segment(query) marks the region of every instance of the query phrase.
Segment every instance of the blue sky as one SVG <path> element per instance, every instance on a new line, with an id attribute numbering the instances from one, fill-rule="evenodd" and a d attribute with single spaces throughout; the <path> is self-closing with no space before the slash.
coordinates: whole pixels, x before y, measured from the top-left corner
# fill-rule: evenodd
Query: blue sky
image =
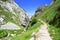
<path id="1" fill-rule="evenodd" d="M 45 4 L 49 4 L 48 5 L 53 1 L 51 0 L 14 0 L 19 6 L 23 8 L 26 12 L 30 14 L 34 14 L 35 10 L 40 6 L 41 6 Z"/>

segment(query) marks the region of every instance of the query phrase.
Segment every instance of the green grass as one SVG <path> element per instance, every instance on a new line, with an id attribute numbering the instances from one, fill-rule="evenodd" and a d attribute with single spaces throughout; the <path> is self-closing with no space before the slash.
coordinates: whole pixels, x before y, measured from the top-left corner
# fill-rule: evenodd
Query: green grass
<path id="1" fill-rule="evenodd" d="M 24 31 L 22 30 L 25 28 L 22 28 L 18 30 L 7 30 L 9 29 L 0 30 L 1 31 L 5 31 L 10 34 L 19 34 Z"/>
<path id="2" fill-rule="evenodd" d="M 3 29 L 5 30 L 0 30 L 0 38 L 6 37 L 8 34 L 16 34 L 16 35 L 20 34 L 24 31 L 22 27 L 21 29 L 17 30 L 11 30 Z"/>
<path id="3" fill-rule="evenodd" d="M 58 28 L 54 26 L 50 25 L 48 28 L 49 32 L 51 37 L 54 37 L 51 39 L 56 40 L 60 40 L 60 28 Z"/>
<path id="4" fill-rule="evenodd" d="M 52 20 L 54 20 L 52 19 L 56 16 L 55 15 L 60 13 L 60 12 L 57 11 L 57 9 L 60 5 L 60 0 L 56 0 L 56 2 L 46 8 L 45 6 L 45 10 L 37 16 L 37 19 L 41 19 L 46 22 L 50 22 Z"/>
<path id="5" fill-rule="evenodd" d="M 4 31 L 0 30 L 0 38 L 6 37 L 8 34 L 4 29 Z"/>
<path id="6" fill-rule="evenodd" d="M 38 30 L 39 26 L 40 28 L 41 22 L 38 22 L 31 27 L 29 27 L 27 31 L 19 35 L 17 35 L 17 36 L 12 38 L 11 40 L 29 40 L 31 38 L 31 34 L 37 30 Z"/>

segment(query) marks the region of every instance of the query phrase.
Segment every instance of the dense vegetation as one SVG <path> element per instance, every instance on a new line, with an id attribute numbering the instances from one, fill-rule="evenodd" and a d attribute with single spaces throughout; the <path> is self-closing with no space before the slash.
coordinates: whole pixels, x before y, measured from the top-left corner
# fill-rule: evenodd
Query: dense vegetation
<path id="1" fill-rule="evenodd" d="M 12 38 L 11 40 L 29 40 L 30 39 L 32 35 L 31 34 L 36 31 L 37 31 L 39 27 L 42 23 L 41 22 L 37 22 L 37 23 L 32 26 L 33 27 L 30 26 L 27 31 L 21 34 L 17 35 L 17 36 Z"/>
<path id="2" fill-rule="evenodd" d="M 1 30 L 0 31 L 0 38 L 5 37 L 9 34 L 4 30 L 5 31 Z"/>
<path id="3" fill-rule="evenodd" d="M 50 25 L 48 29 L 51 37 L 52 37 L 53 40 L 60 40 L 60 28 L 58 28 L 55 26 Z"/>

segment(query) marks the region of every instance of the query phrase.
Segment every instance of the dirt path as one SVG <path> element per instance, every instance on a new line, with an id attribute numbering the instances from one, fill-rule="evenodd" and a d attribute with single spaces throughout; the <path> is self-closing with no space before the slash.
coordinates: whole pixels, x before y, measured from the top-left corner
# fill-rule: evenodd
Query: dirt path
<path id="1" fill-rule="evenodd" d="M 35 33 L 31 39 L 29 40 L 52 40 L 49 33 L 47 28 L 48 26 L 46 23 L 40 20 L 43 24 L 43 26 L 42 24 L 37 32 L 35 32 Z"/>

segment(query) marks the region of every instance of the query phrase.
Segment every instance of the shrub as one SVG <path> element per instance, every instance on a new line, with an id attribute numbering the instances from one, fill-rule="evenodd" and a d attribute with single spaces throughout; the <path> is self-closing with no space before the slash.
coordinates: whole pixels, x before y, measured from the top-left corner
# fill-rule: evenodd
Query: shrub
<path id="1" fill-rule="evenodd" d="M 33 18 L 31 22 L 30 20 L 31 23 L 31 27 L 32 26 L 37 23 L 37 19 L 35 18 Z"/>
<path id="2" fill-rule="evenodd" d="M 60 5 L 58 8 L 57 6 L 57 11 L 59 11 L 60 13 Z"/>
<path id="3" fill-rule="evenodd" d="M 54 25 L 59 28 L 60 28 L 60 7 L 59 5 L 56 9 L 57 14 L 56 14 L 52 20 L 50 20 L 49 24 Z"/>
<path id="4" fill-rule="evenodd" d="M 5 31 L 1 30 L 0 30 L 0 38 L 5 37 L 9 34 Z"/>

